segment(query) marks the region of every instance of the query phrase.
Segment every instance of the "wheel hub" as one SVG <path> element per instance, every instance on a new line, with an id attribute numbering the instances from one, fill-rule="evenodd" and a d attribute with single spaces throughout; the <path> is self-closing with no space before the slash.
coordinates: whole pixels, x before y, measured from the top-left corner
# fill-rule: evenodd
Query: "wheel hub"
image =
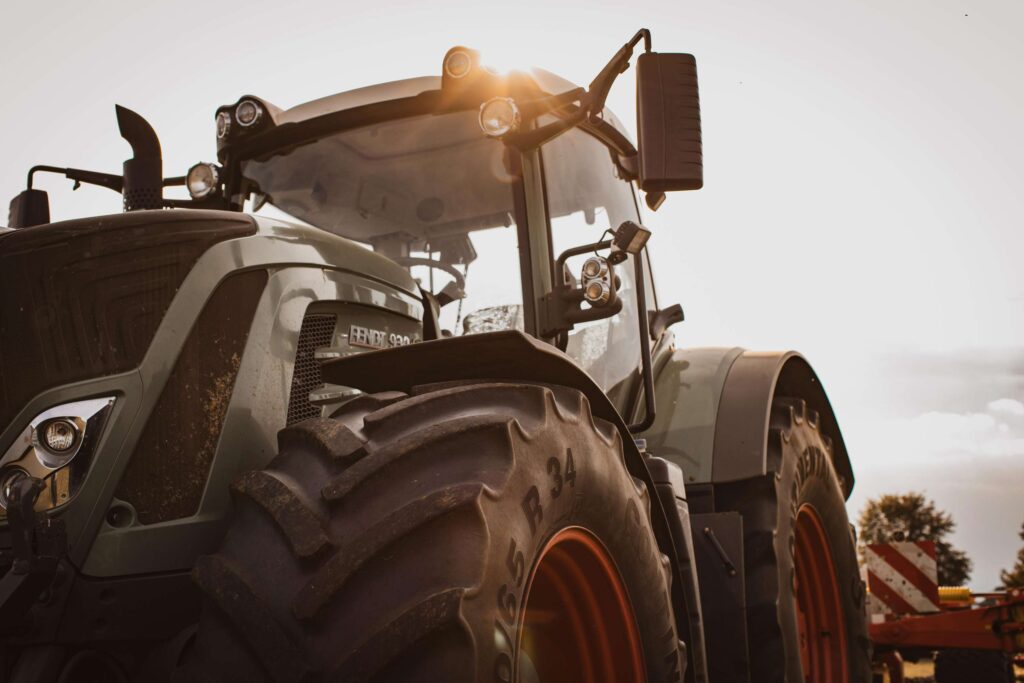
<path id="1" fill-rule="evenodd" d="M 798 511 L 795 526 L 796 545 L 794 558 L 796 587 L 795 596 L 800 650 L 805 682 L 810 683 L 848 683 L 845 622 L 835 568 L 827 537 L 820 516 L 812 506 L 805 504 Z"/>
<path id="2" fill-rule="evenodd" d="M 642 683 L 646 678 L 641 642 L 634 612 L 624 584 L 606 548 L 591 532 L 578 527 L 571 527 L 560 531 L 546 544 L 527 584 L 525 604 L 521 618 L 518 681 L 525 683 L 536 681 L 623 682 Z"/>

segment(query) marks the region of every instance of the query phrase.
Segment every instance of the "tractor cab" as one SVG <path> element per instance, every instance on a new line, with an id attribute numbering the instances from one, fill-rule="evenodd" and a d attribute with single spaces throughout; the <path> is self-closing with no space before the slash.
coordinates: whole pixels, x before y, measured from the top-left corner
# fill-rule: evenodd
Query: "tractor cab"
<path id="1" fill-rule="evenodd" d="M 624 45 L 586 90 L 543 70 L 500 74 L 483 65 L 479 52 L 461 46 L 448 50 L 438 76 L 413 78 L 333 95 L 285 110 L 250 94 L 215 111 L 217 163 L 196 163 L 183 178 L 161 179 L 159 142 L 149 125 L 135 113 L 118 107 L 120 129 L 135 151 L 122 177 L 49 167 L 81 182 L 96 182 L 124 192 L 126 209 L 197 208 L 266 213 L 350 239 L 410 270 L 425 299 L 424 339 L 514 329 L 553 343 L 574 358 L 624 408 L 642 360 L 649 364 L 649 351 L 638 340 L 647 334 L 647 311 L 657 309 L 641 249 L 650 233 L 641 227 L 634 182 L 645 192 L 648 205 L 657 208 L 669 190 L 699 188 L 702 183 L 699 120 L 695 66 L 691 55 L 651 53 L 649 32 L 641 31 Z M 615 77 L 624 70 L 641 39 L 646 50 L 638 59 L 639 151 L 604 102 Z M 12 202 L 11 215 L 16 228 L 40 220 L 46 194 L 30 188 Z M 185 184 L 192 200 L 163 200 L 162 186 Z"/>

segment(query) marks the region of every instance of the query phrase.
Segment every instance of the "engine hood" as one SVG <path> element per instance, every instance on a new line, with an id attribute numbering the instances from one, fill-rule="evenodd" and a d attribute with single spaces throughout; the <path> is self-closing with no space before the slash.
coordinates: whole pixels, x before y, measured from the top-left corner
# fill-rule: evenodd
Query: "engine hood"
<path id="1" fill-rule="evenodd" d="M 299 223 L 262 216 L 254 216 L 259 235 L 285 241 L 289 246 L 289 252 L 294 252 L 295 245 L 301 245 L 302 262 L 319 263 L 363 276 L 390 286 L 414 297 L 419 300 L 421 296 L 418 285 L 407 270 L 385 257 L 372 251 L 370 247 L 320 228 Z M 287 258 L 294 263 L 294 254 Z"/>
<path id="2" fill-rule="evenodd" d="M 222 265 L 227 268 L 306 266 L 344 270 L 381 284 L 381 300 L 366 303 L 388 306 L 388 300 L 402 300 L 408 317 L 419 317 L 421 294 L 409 273 L 395 263 L 351 241 L 314 228 L 232 212 L 188 210 L 152 210 L 73 220 L 0 232 L 0 419 L 1 431 L 34 396 L 47 389 L 81 380 L 116 374 L 138 367 L 179 288 L 202 256 L 218 243 L 234 240 L 252 260 L 237 262 L 229 255 Z"/>
<path id="3" fill-rule="evenodd" d="M 222 212 L 142 211 L 108 216 L 80 219 L 0 232 L 0 395 L 0 425 L 6 425 L 31 397 L 47 388 L 83 379 L 114 374 L 136 367 L 145 353 L 173 297 L 200 255 L 218 242 L 254 234 L 257 226 L 250 217 Z"/>

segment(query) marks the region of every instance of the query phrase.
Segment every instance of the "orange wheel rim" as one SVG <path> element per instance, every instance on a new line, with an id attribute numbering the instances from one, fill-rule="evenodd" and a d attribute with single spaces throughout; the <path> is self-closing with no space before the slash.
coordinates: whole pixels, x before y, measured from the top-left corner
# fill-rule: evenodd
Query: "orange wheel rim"
<path id="1" fill-rule="evenodd" d="M 820 516 L 812 506 L 805 504 L 798 510 L 795 533 L 795 598 L 800 649 L 805 681 L 809 683 L 848 683 L 845 623 L 839 588 L 831 552 Z"/>
<path id="2" fill-rule="evenodd" d="M 646 678 L 641 642 L 634 612 L 622 579 L 606 548 L 593 534 L 581 528 L 571 527 L 560 531 L 546 543 L 527 583 L 519 631 L 519 656 L 516 681 L 530 683 L 534 681 L 642 683 Z"/>

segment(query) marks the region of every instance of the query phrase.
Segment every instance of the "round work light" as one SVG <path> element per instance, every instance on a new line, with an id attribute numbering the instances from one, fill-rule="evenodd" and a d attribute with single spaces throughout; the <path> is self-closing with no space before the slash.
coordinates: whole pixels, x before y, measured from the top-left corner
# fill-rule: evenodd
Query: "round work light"
<path id="1" fill-rule="evenodd" d="M 246 99 L 239 103 L 235 110 L 235 118 L 239 125 L 243 127 L 250 127 L 259 122 L 263 115 L 263 107 L 258 103 L 253 100 Z"/>
<path id="2" fill-rule="evenodd" d="M 219 170 L 214 164 L 201 162 L 191 167 L 188 172 L 186 178 L 186 183 L 188 191 L 193 199 L 201 199 L 209 196 L 216 192 L 219 186 Z"/>
<path id="3" fill-rule="evenodd" d="M 517 131 L 521 123 L 521 118 L 519 110 L 512 98 L 502 97 L 495 97 L 483 104 L 480 109 L 479 120 L 481 128 L 486 135 L 497 138 Z"/>

